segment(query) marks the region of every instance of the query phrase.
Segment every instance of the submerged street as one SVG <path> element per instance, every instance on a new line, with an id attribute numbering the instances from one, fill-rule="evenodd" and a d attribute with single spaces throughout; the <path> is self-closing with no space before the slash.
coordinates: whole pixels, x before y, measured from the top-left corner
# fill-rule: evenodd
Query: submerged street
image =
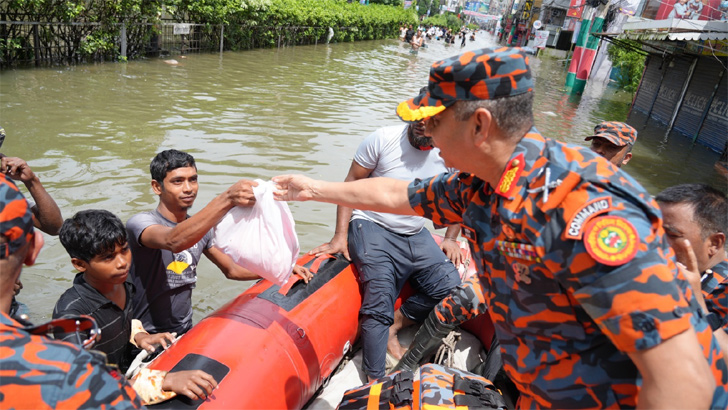
<path id="1" fill-rule="evenodd" d="M 0 74 L 0 123 L 8 133 L 2 152 L 26 159 L 67 218 L 82 209 L 107 209 L 126 221 L 131 215 L 155 208 L 157 201 L 150 188 L 149 161 L 159 151 L 171 148 L 187 151 L 196 157 L 200 187 L 193 214 L 239 178 L 266 179 L 281 173 L 295 172 L 326 180 L 343 180 L 359 141 L 378 127 L 400 123 L 394 112 L 397 103 L 416 94 L 427 81 L 429 66 L 435 61 L 472 49 L 497 45 L 490 35 L 481 31 L 463 48 L 433 40 L 415 56 L 409 53 L 410 47 L 396 40 L 371 41 L 211 54 L 194 54 L 175 58 L 177 65 L 161 59 L 67 67 L 8 70 Z M 712 168 L 719 155 L 678 135 L 668 135 L 637 112 L 629 116 L 632 95 L 607 86 L 602 93 L 588 88 L 582 97 L 563 93 L 566 66 L 555 56 L 530 57 L 536 80 L 534 112 L 536 127 L 547 137 L 582 145 L 596 123 L 605 120 L 627 122 L 639 131 L 632 161 L 624 168 L 653 195 L 669 185 L 697 181 L 725 188 L 725 180 Z M 45 236 L 46 244 L 36 265 L 23 270 L 22 278 L 25 288 L 17 299 L 28 305 L 32 322 L 48 321 L 59 294 L 69 286 L 75 273 L 57 237 Z M 195 323 L 247 288 L 251 283 L 229 281 L 205 258 L 193 297 Z M 291 203 L 302 252 L 330 240 L 335 220 L 335 206 L 315 203 Z"/>

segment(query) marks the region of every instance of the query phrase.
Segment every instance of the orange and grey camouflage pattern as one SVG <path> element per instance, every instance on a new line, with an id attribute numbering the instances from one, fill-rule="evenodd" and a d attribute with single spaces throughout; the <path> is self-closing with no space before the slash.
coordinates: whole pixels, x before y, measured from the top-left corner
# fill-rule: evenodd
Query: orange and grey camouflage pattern
<path id="1" fill-rule="evenodd" d="M 534 84 L 526 53 L 522 49 L 504 47 L 495 49 L 488 48 L 466 52 L 460 55 L 436 62 L 431 66 L 427 91 L 410 100 L 400 103 L 395 111 L 403 121 L 414 122 L 436 115 L 459 100 L 485 100 L 513 96 L 532 91 Z"/>
<path id="2" fill-rule="evenodd" d="M 459 325 L 466 321 L 479 315 L 487 312 L 485 297 L 486 292 L 482 288 L 480 279 L 477 275 L 473 275 L 464 282 L 452 290 L 451 293 L 436 306 L 435 313 L 438 319 L 442 323 Z"/>
<path id="3" fill-rule="evenodd" d="M 370 382 L 362 386 L 347 390 L 344 394 L 340 403 L 337 407 L 337 410 L 368 410 L 373 408 L 380 409 L 405 410 L 419 408 L 415 402 L 415 396 L 419 396 L 419 390 L 416 395 L 414 390 L 419 388 L 419 383 L 414 383 L 414 375 L 412 371 L 407 370 L 395 372 Z"/>
<path id="4" fill-rule="evenodd" d="M 79 408 L 98 409 L 135 409 L 144 408 L 137 395 L 122 374 L 106 365 L 104 358 L 69 343 L 53 340 L 43 336 L 31 335 L 23 330 L 21 325 L 0 311 L 0 355 L 2 362 L 0 369 L 0 409 L 75 409 Z"/>
<path id="5" fill-rule="evenodd" d="M 521 392 L 518 408 L 594 408 L 635 407 L 641 377 L 627 353 L 648 349 L 694 326 L 717 383 L 713 405 L 722 409 L 728 407 L 728 372 L 723 355 L 684 276 L 676 268 L 672 251 L 665 242 L 660 211 L 646 191 L 632 178 L 590 150 L 546 139 L 533 128 L 519 143 L 499 183 L 494 187 L 469 174 L 444 174 L 410 184 L 410 205 L 421 215 L 441 225 L 459 223 L 470 245 L 479 274 L 480 288 L 471 292 L 481 292 L 500 342 L 505 371 Z M 462 300 L 479 302 L 479 297 L 456 299 L 450 295 L 437 306 L 438 316 L 463 322 L 482 310 L 476 305 L 461 306 Z"/>
<path id="6" fill-rule="evenodd" d="M 594 135 L 585 138 L 586 142 L 594 138 L 603 138 L 615 145 L 621 147 L 627 145 L 634 145 L 637 138 L 637 131 L 632 127 L 626 123 L 613 121 L 605 121 L 596 125 L 594 129 Z"/>
<path id="7" fill-rule="evenodd" d="M 9 255 L 14 253 L 26 243 L 29 241 L 34 230 L 31 210 L 29 204 L 17 187 L 13 181 L 7 178 L 5 174 L 0 173 L 0 234 L 6 238 L 7 242 L 0 246 L 0 259 L 6 258 Z"/>
<path id="8" fill-rule="evenodd" d="M 506 409 L 505 401 L 493 383 L 484 377 L 467 372 L 434 364 L 430 364 L 420 367 L 420 409 L 450 408 L 455 409 L 468 408 L 491 409 Z"/>
<path id="9" fill-rule="evenodd" d="M 711 269 L 711 273 L 705 272 L 707 275 L 701 284 L 702 290 L 708 311 L 716 314 L 720 320 L 721 326 L 728 333 L 728 259 L 725 259 Z"/>
<path id="10" fill-rule="evenodd" d="M 419 368 L 419 379 L 414 378 L 413 372 L 408 370 L 395 372 L 356 388 L 345 391 L 337 410 L 368 410 L 373 408 L 399 410 L 410 409 L 414 410 L 455 409 L 506 410 L 506 403 L 498 389 L 488 380 L 482 377 L 468 372 L 433 364 L 427 364 Z"/>

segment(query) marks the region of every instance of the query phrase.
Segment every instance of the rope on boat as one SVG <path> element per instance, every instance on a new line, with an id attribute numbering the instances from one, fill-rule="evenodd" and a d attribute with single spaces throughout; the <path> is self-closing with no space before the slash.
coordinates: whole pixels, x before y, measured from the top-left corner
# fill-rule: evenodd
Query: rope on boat
<path id="1" fill-rule="evenodd" d="M 461 339 L 461 333 L 453 330 L 443 339 L 442 343 L 437 352 L 435 356 L 435 363 L 446 366 L 451 367 L 453 366 L 455 347 L 456 343 Z"/>

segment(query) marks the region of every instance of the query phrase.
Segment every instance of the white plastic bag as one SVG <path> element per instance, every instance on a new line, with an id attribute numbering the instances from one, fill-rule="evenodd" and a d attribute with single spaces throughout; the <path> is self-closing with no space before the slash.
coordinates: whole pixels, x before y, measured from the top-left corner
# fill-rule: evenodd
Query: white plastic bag
<path id="1" fill-rule="evenodd" d="M 258 179 L 258 186 L 252 188 L 257 202 L 253 207 L 234 207 L 224 216 L 214 229 L 213 245 L 232 258 L 235 263 L 278 285 L 284 285 L 290 277 L 299 253 L 299 244 L 295 230 L 295 223 L 286 202 L 274 201 L 273 194 L 276 185 L 271 181 L 266 182 Z"/>

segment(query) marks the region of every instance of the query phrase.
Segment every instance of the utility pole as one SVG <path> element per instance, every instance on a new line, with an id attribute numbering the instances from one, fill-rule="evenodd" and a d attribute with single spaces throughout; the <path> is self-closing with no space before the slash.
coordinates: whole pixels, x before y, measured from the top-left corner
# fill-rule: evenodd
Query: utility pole
<path id="1" fill-rule="evenodd" d="M 608 9 L 608 5 L 600 5 L 592 3 L 585 10 L 587 17 L 582 21 L 579 34 L 567 75 L 565 87 L 573 94 L 581 94 L 584 89 L 592 67 L 600 39 L 590 33 L 601 32 Z M 592 17 L 595 20 L 591 22 Z"/>

